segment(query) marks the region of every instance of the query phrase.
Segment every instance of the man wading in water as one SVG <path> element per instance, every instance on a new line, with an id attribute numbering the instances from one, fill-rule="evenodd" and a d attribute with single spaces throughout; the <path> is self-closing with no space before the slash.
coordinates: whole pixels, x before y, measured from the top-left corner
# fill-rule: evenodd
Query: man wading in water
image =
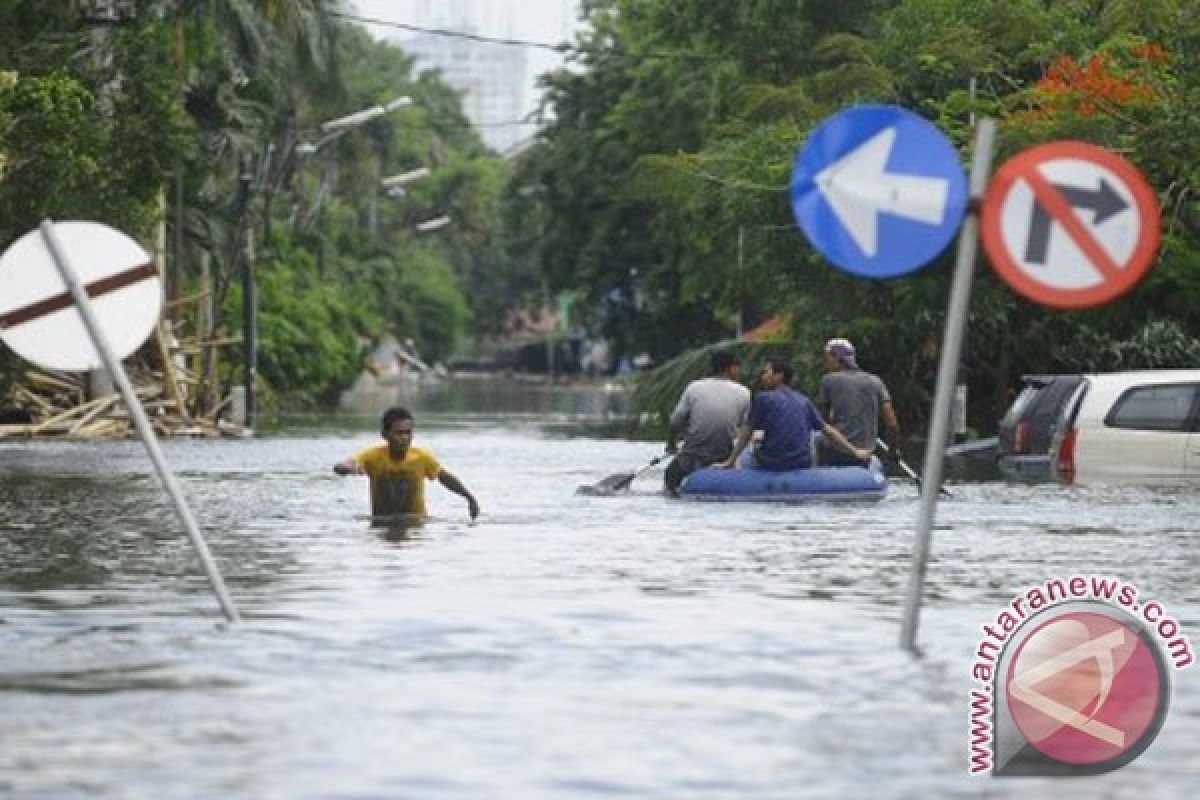
<path id="1" fill-rule="evenodd" d="M 443 486 L 465 498 L 471 519 L 475 519 L 479 513 L 479 506 L 474 496 L 454 475 L 443 469 L 431 452 L 411 446 L 414 424 L 413 415 L 405 408 L 393 407 L 384 412 L 382 419 L 382 434 L 387 443 L 369 448 L 335 465 L 332 470 L 339 475 L 367 475 L 370 479 L 371 513 L 375 516 L 406 514 L 424 516 L 426 512 L 423 481 L 437 479 Z"/>

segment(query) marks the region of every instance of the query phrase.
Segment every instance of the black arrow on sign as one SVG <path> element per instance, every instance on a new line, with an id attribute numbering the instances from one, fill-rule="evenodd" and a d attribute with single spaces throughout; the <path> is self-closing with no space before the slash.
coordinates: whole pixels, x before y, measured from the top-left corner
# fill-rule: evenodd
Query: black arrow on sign
<path id="1" fill-rule="evenodd" d="M 1099 225 L 1109 218 L 1125 210 L 1129 206 L 1105 179 L 1101 176 L 1097 190 L 1054 184 L 1055 189 L 1059 191 L 1072 207 L 1094 211 L 1093 225 Z M 1032 214 L 1025 258 L 1026 263 L 1044 265 L 1046 261 L 1052 222 L 1053 218 L 1035 198 Z"/>

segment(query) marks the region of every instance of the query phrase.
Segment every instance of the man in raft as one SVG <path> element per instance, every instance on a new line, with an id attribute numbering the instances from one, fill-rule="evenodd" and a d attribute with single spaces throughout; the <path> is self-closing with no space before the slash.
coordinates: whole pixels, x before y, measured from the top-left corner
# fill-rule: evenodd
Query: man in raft
<path id="1" fill-rule="evenodd" d="M 729 456 L 739 426 L 745 422 L 751 401 L 749 389 L 739 383 L 740 361 L 735 352 L 719 348 L 710 355 L 711 376 L 689 382 L 670 418 L 665 452 L 676 455 L 665 470 L 664 481 L 667 490 L 675 495 L 686 476 L 699 469 L 724 460 Z M 683 448 L 678 448 L 677 439 L 683 434 Z"/>
<path id="2" fill-rule="evenodd" d="M 763 389 L 754 397 L 746 423 L 740 427 L 732 453 L 720 467 L 735 468 L 739 457 L 751 440 L 755 430 L 764 432 L 762 442 L 753 450 L 751 468 L 779 471 L 810 468 L 812 464 L 811 439 L 814 431 L 820 431 L 829 441 L 864 465 L 870 462 L 872 450 L 854 446 L 835 428 L 824 420 L 808 397 L 790 387 L 793 374 L 792 366 L 781 358 L 767 359 L 761 377 Z"/>

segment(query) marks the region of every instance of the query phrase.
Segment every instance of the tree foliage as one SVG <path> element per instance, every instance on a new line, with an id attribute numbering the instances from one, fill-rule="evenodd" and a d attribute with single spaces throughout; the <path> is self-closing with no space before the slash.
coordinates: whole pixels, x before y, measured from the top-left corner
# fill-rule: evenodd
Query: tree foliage
<path id="1" fill-rule="evenodd" d="M 77 2 L 16 0 L 0 7 L 0 236 L 3 247 L 45 218 L 88 218 L 116 226 L 146 243 L 183 241 L 167 254 L 167 280 L 172 297 L 209 289 L 217 312 L 201 338 L 219 338 L 242 330 L 241 283 L 248 273 L 257 281 L 259 373 L 271 394 L 298 402 L 327 402 L 354 379 L 369 344 L 386 334 L 413 339 L 430 360 L 450 357 L 475 317 L 497 328 L 502 314 L 492 298 L 515 284 L 535 283 L 503 247 L 501 199 L 508 183 L 505 164 L 485 148 L 462 111 L 461 97 L 434 74 L 415 74 L 412 57 L 338 17 L 340 0 L 142 0 L 119 25 L 85 18 Z M 322 130 L 319 123 L 404 96 L 413 104 L 334 137 Z M 434 173 L 396 201 L 381 190 L 382 177 L 426 165 Z M 449 214 L 452 226 L 424 236 L 413 231 L 418 221 Z M 221 366 L 225 381 L 238 380 L 241 366 L 236 355 Z M 5 352 L 0 363 L 10 373 L 15 359 Z M 189 304 L 189 323 L 200 325 Z"/>
<path id="2" fill-rule="evenodd" d="M 470 329 L 487 334 L 503 329 L 507 308 L 551 289 L 572 290 L 590 328 L 611 338 L 617 356 L 648 352 L 660 362 L 776 316 L 790 319 L 793 353 L 810 354 L 831 334 L 854 337 L 865 365 L 889 381 L 910 428 L 924 423 L 949 287 L 949 252 L 915 276 L 889 281 L 856 280 L 828 266 L 796 230 L 787 196 L 793 158 L 815 124 L 849 104 L 878 101 L 906 106 L 934 121 L 969 160 L 973 120 L 984 114 L 1001 120 L 997 164 L 1032 144 L 1071 137 L 1110 147 L 1135 162 L 1157 189 L 1163 212 L 1163 246 L 1153 270 L 1131 294 L 1102 308 L 1076 313 L 1052 312 L 1015 295 L 981 262 L 975 283 L 964 362 L 976 427 L 989 427 L 1019 373 L 1190 363 L 1200 328 L 1200 225 L 1195 120 L 1200 118 L 1200 0 L 869 0 L 715 3 L 704 0 L 588 0 L 588 24 L 572 47 L 567 67 L 545 77 L 544 127 L 535 145 L 511 167 L 488 152 L 466 122 L 458 95 L 432 73 L 415 74 L 410 56 L 341 20 L 338 0 L 142 0 L 135 19 L 105 28 L 86 22 L 72 0 L 15 0 L 0 7 L 0 239 L 5 245 L 46 217 L 82 216 L 109 222 L 149 242 L 161 222 L 184 247 L 168 259 L 173 294 L 192 292 L 207 269 L 219 307 L 213 336 L 241 327 L 238 287 L 249 257 L 260 284 L 262 375 L 280 393 L 326 400 L 352 376 L 364 347 L 385 333 L 414 339 L 425 353 L 443 358 Z M 319 123 L 403 95 L 414 105 L 328 138 Z M 434 173 L 397 200 L 379 192 L 381 177 L 427 165 Z M 413 226 L 441 214 L 453 224 L 423 237 Z M 300 143 L 322 145 L 302 158 Z"/>
<path id="3" fill-rule="evenodd" d="M 859 344 L 863 364 L 889 381 L 910 427 L 924 424 L 949 288 L 950 252 L 916 276 L 893 281 L 854 280 L 826 264 L 796 230 L 787 198 L 792 159 L 814 125 L 845 106 L 872 101 L 906 106 L 937 123 L 969 160 L 973 118 L 989 114 L 1002 122 L 996 163 L 1033 144 L 1070 137 L 1118 150 L 1135 163 L 1158 190 L 1164 210 L 1164 244 L 1152 273 L 1131 294 L 1103 308 L 1070 314 L 1047 310 L 1014 294 L 981 263 L 972 300 L 965 363 L 975 425 L 989 428 L 1019 373 L 1189 364 L 1197 349 L 1200 265 L 1195 193 L 1200 152 L 1192 132 L 1200 98 L 1200 4 L 1193 0 L 1066 0 L 860 0 L 838 3 L 709 3 L 698 0 L 589 3 L 591 29 L 574 46 L 575 66 L 548 77 L 548 125 L 520 177 L 545 187 L 538 225 L 546 231 L 541 263 L 557 285 L 581 287 L 597 298 L 629 291 L 631 265 L 644 302 L 623 321 L 625 350 L 669 355 L 732 335 L 736 318 L 751 323 L 782 313 L 791 320 L 795 352 L 815 352 L 831 334 L 852 336 Z"/>

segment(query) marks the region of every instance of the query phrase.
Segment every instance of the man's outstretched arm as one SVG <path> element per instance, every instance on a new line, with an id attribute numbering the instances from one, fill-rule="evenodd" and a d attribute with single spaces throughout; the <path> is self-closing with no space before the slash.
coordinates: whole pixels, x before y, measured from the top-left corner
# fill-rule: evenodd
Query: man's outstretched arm
<path id="1" fill-rule="evenodd" d="M 845 452 L 852 455 L 856 459 L 864 463 L 869 462 L 873 451 L 869 449 L 857 448 L 848 440 L 834 427 L 827 422 L 822 429 L 822 431 L 827 439 L 831 441 Z"/>
<path id="2" fill-rule="evenodd" d="M 480 512 L 479 505 L 472 493 L 461 483 L 458 478 L 451 473 L 443 469 L 438 473 L 438 481 L 447 489 L 458 494 L 467 500 L 469 514 L 472 519 L 476 518 Z"/>
<path id="3" fill-rule="evenodd" d="M 333 471 L 339 475 L 361 475 L 366 474 L 362 466 L 352 458 L 337 463 L 333 467 Z"/>

